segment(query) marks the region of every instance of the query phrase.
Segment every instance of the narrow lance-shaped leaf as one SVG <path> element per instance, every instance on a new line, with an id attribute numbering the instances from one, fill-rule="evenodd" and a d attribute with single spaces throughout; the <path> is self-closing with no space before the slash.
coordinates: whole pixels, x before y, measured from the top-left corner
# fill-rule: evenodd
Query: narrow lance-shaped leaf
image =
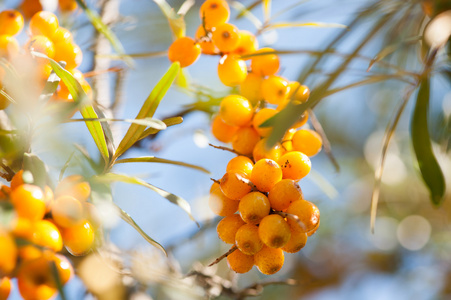
<path id="1" fill-rule="evenodd" d="M 264 13 L 264 19 L 265 23 L 269 21 L 271 16 L 271 0 L 262 0 L 263 9 Z"/>
<path id="2" fill-rule="evenodd" d="M 144 103 L 136 118 L 137 119 L 142 119 L 152 117 L 161 101 L 164 96 L 174 81 L 178 73 L 180 68 L 180 64 L 178 62 L 174 62 L 170 67 L 154 88 Z M 118 147 L 114 156 L 114 159 L 118 158 L 121 155 L 135 143 L 140 137 L 146 128 L 146 126 L 135 124 L 131 124 L 123 139 L 121 141 Z"/>
<path id="3" fill-rule="evenodd" d="M 140 157 L 121 159 L 116 161 L 116 164 L 123 163 L 140 163 L 144 162 L 153 163 L 162 163 L 171 164 L 175 165 L 182 166 L 198 170 L 208 174 L 210 174 L 210 172 L 204 168 L 199 166 L 183 162 L 160 158 L 152 156 L 148 156 L 144 157 Z"/>
<path id="4" fill-rule="evenodd" d="M 183 118 L 179 116 L 177 117 L 173 117 L 163 120 L 163 121 L 166 125 L 168 127 L 175 125 L 181 124 L 183 122 Z M 139 139 L 140 140 L 152 134 L 155 134 L 159 132 L 160 131 L 159 129 L 151 128 L 147 128 L 141 135 Z"/>
<path id="5" fill-rule="evenodd" d="M 429 78 L 424 78 L 421 83 L 417 97 L 416 102 L 411 121 L 411 138 L 414 150 L 418 163 L 419 168 L 423 179 L 430 192 L 431 202 L 437 206 L 441 204 L 444 198 L 445 188 L 445 182 L 443 173 L 439 165 L 432 149 L 432 145 L 428 129 L 428 113 L 430 93 L 430 85 Z"/>
<path id="6" fill-rule="evenodd" d="M 312 27 L 331 28 L 347 28 L 347 26 L 342 24 L 333 23 L 313 22 L 297 23 L 299 22 L 279 22 L 277 23 L 272 23 L 267 26 L 266 26 L 264 30 L 274 29 L 283 28 L 304 27 Z"/>
<path id="7" fill-rule="evenodd" d="M 166 17 L 169 23 L 171 29 L 173 33 L 174 39 L 179 38 L 185 36 L 186 25 L 184 20 L 184 16 L 175 12 L 173 8 L 164 0 L 154 0 L 155 3 L 159 6 L 163 13 Z"/>

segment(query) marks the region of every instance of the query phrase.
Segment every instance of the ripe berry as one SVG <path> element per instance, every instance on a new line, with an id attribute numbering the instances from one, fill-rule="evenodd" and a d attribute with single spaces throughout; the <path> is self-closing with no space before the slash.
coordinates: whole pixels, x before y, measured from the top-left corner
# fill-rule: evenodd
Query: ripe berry
<path id="1" fill-rule="evenodd" d="M 62 230 L 62 235 L 64 244 L 66 248 L 71 254 L 75 256 L 79 256 L 83 255 L 89 251 L 90 251 L 93 245 L 94 241 L 94 232 L 92 227 L 89 221 L 84 221 L 80 224 Z"/>
<path id="2" fill-rule="evenodd" d="M 260 136 L 264 137 L 268 137 L 271 133 L 273 128 L 271 127 L 260 127 L 260 125 L 278 113 L 278 111 L 274 109 L 270 108 L 263 108 L 256 112 L 253 119 L 253 126 Z"/>
<path id="3" fill-rule="evenodd" d="M 241 95 L 246 98 L 252 103 L 254 104 L 263 99 L 261 88 L 262 83 L 263 79 L 261 76 L 252 72 L 247 74 L 246 78 L 241 84 L 239 88 L 240 92 Z"/>
<path id="4" fill-rule="evenodd" d="M 310 91 L 308 87 L 304 85 L 301 85 L 299 82 L 295 81 L 291 81 L 293 82 L 289 82 L 288 87 L 289 85 L 289 93 L 287 98 L 296 103 L 303 103 L 307 101 L 309 97 L 310 93 Z"/>
<path id="5" fill-rule="evenodd" d="M 282 145 L 283 149 L 287 152 L 293 151 L 292 140 L 292 138 L 297 129 L 294 128 L 289 128 L 285 133 L 282 139 Z"/>
<path id="6" fill-rule="evenodd" d="M 251 178 L 252 183 L 256 186 L 259 191 L 264 192 L 269 192 L 274 185 L 282 179 L 282 171 L 280 166 L 274 161 L 270 159 L 261 159 L 255 163 L 254 167 L 252 171 Z"/>
<path id="7" fill-rule="evenodd" d="M 67 43 L 73 41 L 72 33 L 68 30 L 66 28 L 60 27 L 56 29 L 56 31 L 52 37 L 52 40 L 54 44 L 63 43 Z"/>
<path id="8" fill-rule="evenodd" d="M 13 205 L 17 215 L 20 217 L 26 218 L 35 221 L 40 220 L 45 216 L 46 205 L 44 199 L 44 195 L 42 189 L 37 186 L 32 185 L 28 184 L 21 185 L 11 192 L 10 196 L 10 200 Z"/>
<path id="9" fill-rule="evenodd" d="M 56 31 L 59 26 L 58 18 L 53 13 L 46 11 L 41 11 L 32 16 L 30 22 L 29 27 L 33 36 L 39 35 L 43 35 L 49 38 L 52 38 Z"/>
<path id="10" fill-rule="evenodd" d="M 239 206 L 239 210 L 242 220 L 247 223 L 256 225 L 259 224 L 262 219 L 269 214 L 270 210 L 270 204 L 268 199 L 263 193 L 257 192 L 252 192 L 244 196 L 240 201 Z"/>
<path id="11" fill-rule="evenodd" d="M 19 291 L 24 299 L 40 299 L 44 300 L 52 298 L 57 293 L 57 286 L 54 278 L 53 271 L 52 261 L 48 260 L 45 256 L 42 256 L 32 260 L 25 261 L 19 269 L 17 276 L 17 282 Z"/>
<path id="12" fill-rule="evenodd" d="M 55 58 L 55 47 L 52 41 L 47 37 L 43 35 L 35 35 L 28 41 L 25 47 L 27 50 L 32 51 L 39 52 L 51 58 Z"/>
<path id="13" fill-rule="evenodd" d="M 239 95 L 229 95 L 222 99 L 220 106 L 219 114 L 225 123 L 231 126 L 243 126 L 249 123 L 253 116 L 253 109 L 251 103 L 245 98 Z"/>
<path id="14" fill-rule="evenodd" d="M 214 44 L 220 51 L 220 52 L 227 53 L 234 51 L 238 47 L 240 39 L 239 31 L 237 27 L 233 25 L 228 23 L 224 23 L 215 27 L 214 31 L 212 33 L 212 40 Z"/>
<path id="15" fill-rule="evenodd" d="M 71 12 L 77 9 L 77 2 L 74 0 L 58 0 L 59 8 L 62 12 Z"/>
<path id="16" fill-rule="evenodd" d="M 284 151 L 284 150 L 279 143 L 268 149 L 267 146 L 267 142 L 268 138 L 262 138 L 255 146 L 253 152 L 253 157 L 255 161 L 258 161 L 265 158 L 270 159 L 276 161 L 283 155 Z"/>
<path id="17" fill-rule="evenodd" d="M 288 179 L 283 179 L 274 185 L 274 187 L 269 191 L 268 198 L 270 202 L 272 208 L 279 211 L 283 211 L 287 209 L 290 204 L 298 200 L 303 200 L 303 195 L 300 187 L 294 180 Z"/>
<path id="18" fill-rule="evenodd" d="M 242 127 L 237 130 L 232 140 L 232 146 L 235 151 L 242 155 L 248 155 L 252 154 L 254 148 L 259 141 L 260 137 L 257 131 L 252 127 Z"/>
<path id="19" fill-rule="evenodd" d="M 227 261 L 229 268 L 238 273 L 245 273 L 251 270 L 254 264 L 254 256 L 252 255 L 247 255 L 243 253 L 238 249 L 237 249 L 227 256 Z"/>
<path id="20" fill-rule="evenodd" d="M 213 43 L 211 39 L 211 32 L 206 32 L 203 25 L 201 24 L 198 28 L 195 34 L 195 39 L 199 44 L 201 48 L 203 54 L 212 55 L 219 53 L 219 51 Z"/>
<path id="21" fill-rule="evenodd" d="M 288 224 L 281 215 L 273 214 L 267 216 L 262 219 L 260 223 L 258 228 L 259 236 L 263 243 L 269 247 L 274 248 L 280 248 L 284 246 L 289 240 L 291 236 L 290 226 Z"/>
<path id="22" fill-rule="evenodd" d="M 168 50 L 168 57 L 171 62 L 179 62 L 182 68 L 186 67 L 194 63 L 199 57 L 201 53 L 201 48 L 199 44 L 195 42 L 192 38 L 188 37 L 181 37 L 174 41 L 171 45 Z"/>
<path id="23" fill-rule="evenodd" d="M 263 243 L 259 236 L 258 232 L 259 228 L 255 225 L 251 224 L 246 224 L 241 226 L 236 233 L 235 238 L 235 243 L 240 251 L 248 255 L 253 255 L 259 251 L 260 251 L 263 246 Z"/>
<path id="24" fill-rule="evenodd" d="M 283 179 L 292 179 L 296 181 L 300 180 L 304 177 L 310 172 L 311 168 L 311 162 L 308 156 L 298 151 L 293 151 L 284 154 L 279 160 L 279 163 L 282 169 Z"/>
<path id="25" fill-rule="evenodd" d="M 0 57 L 5 57 L 9 58 L 14 57 L 17 53 L 18 55 L 20 47 L 16 38 L 12 36 L 8 35 L 0 35 Z"/>
<path id="26" fill-rule="evenodd" d="M 265 246 L 258 252 L 254 256 L 254 262 L 257 267 L 261 273 L 268 275 L 272 275 L 279 271 L 282 267 L 284 263 L 284 254 L 282 249 L 278 248 L 272 248 Z"/>
<path id="27" fill-rule="evenodd" d="M 35 245 L 43 247 L 48 248 L 56 252 L 60 251 L 63 246 L 63 241 L 60 232 L 56 226 L 52 222 L 45 220 L 41 220 L 33 223 L 33 231 L 32 235 L 31 240 Z"/>
<path id="28" fill-rule="evenodd" d="M 226 196 L 231 199 L 236 200 L 240 200 L 244 196 L 249 193 L 252 189 L 251 184 L 247 175 L 241 172 L 226 172 L 220 181 L 220 186 L 221 190 L 224 194 Z"/>
<path id="29" fill-rule="evenodd" d="M 288 223 L 293 230 L 298 230 L 307 233 L 315 229 L 319 223 L 320 219 L 320 213 L 318 208 L 312 203 L 306 200 L 299 200 L 292 203 L 288 208 L 286 212 L 297 216 L 302 224 L 302 227 L 295 219 L 287 218 Z"/>
<path id="30" fill-rule="evenodd" d="M 248 54 L 250 54 L 256 51 L 258 47 L 258 42 L 256 38 L 253 34 L 248 31 L 244 30 L 240 30 L 239 32 L 240 40 L 238 46 L 238 47 L 232 52 L 241 56 Z"/>
<path id="31" fill-rule="evenodd" d="M 247 67 L 245 61 L 241 59 L 235 55 L 225 55 L 221 57 L 218 66 L 218 74 L 219 78 L 224 85 L 231 87 L 238 85 L 244 81 L 247 75 Z"/>
<path id="32" fill-rule="evenodd" d="M 61 196 L 56 199 L 52 205 L 52 217 L 57 225 L 65 228 L 70 227 L 77 225 L 81 223 L 85 217 L 83 207 L 80 201 L 75 198 L 71 196 Z"/>
<path id="33" fill-rule="evenodd" d="M 82 51 L 79 46 L 72 41 L 68 40 L 70 41 L 60 42 L 54 46 L 56 50 L 54 59 L 57 61 L 62 61 L 66 62 L 66 67 L 68 70 L 77 68 L 81 64 L 83 59 L 83 55 Z"/>
<path id="34" fill-rule="evenodd" d="M 80 201 L 87 201 L 91 193 L 91 189 L 89 183 L 80 175 L 71 175 L 64 178 L 58 185 L 55 190 L 55 197 L 66 196 L 71 196 Z"/>
<path id="35" fill-rule="evenodd" d="M 264 98 L 268 103 L 277 105 L 284 102 L 288 95 L 289 89 L 287 80 L 282 77 L 274 75 L 270 75 L 269 77 L 263 80 L 261 88 L 262 88 L 262 93 Z"/>
<path id="36" fill-rule="evenodd" d="M 213 119 L 211 127 L 212 133 L 215 137 L 215 138 L 224 143 L 228 143 L 232 141 L 233 138 L 239 127 L 235 126 L 231 126 L 227 124 L 223 121 L 219 115 L 216 115 Z"/>
<path id="37" fill-rule="evenodd" d="M 222 216 L 227 216 L 232 215 L 238 210 L 238 206 L 239 202 L 226 197 L 221 190 L 219 184 L 214 183 L 212 187 L 212 191 L 210 192 L 209 201 L 209 206 L 212 211 L 217 215 Z"/>
<path id="38" fill-rule="evenodd" d="M 1 12 L 0 13 L 0 34 L 3 34 L 13 36 L 18 34 L 22 30 L 24 25 L 24 21 L 23 17 L 20 12 L 19 12 L 15 10 L 11 9 L 9 10 L 5 10 Z"/>
<path id="39" fill-rule="evenodd" d="M 306 245 L 307 241 L 307 234 L 298 230 L 291 230 L 291 236 L 289 241 L 282 248 L 283 251 L 290 253 L 295 253 L 299 251 Z"/>
<path id="40" fill-rule="evenodd" d="M 40 0 L 25 0 L 21 3 L 20 7 L 21 11 L 22 11 L 25 18 L 25 19 L 29 19 L 35 14 L 38 12 L 43 10 L 42 3 L 41 5 Z"/>
<path id="41" fill-rule="evenodd" d="M 9 233 L 4 231 L 0 228 L 0 247 L 1 251 L 0 260 L 0 274 L 4 275 L 12 272 L 16 265 L 17 257 L 17 248 L 15 242 L 13 238 Z"/>
<path id="42" fill-rule="evenodd" d="M 0 299 L 3 300 L 7 300 L 10 294 L 12 286 L 11 280 L 10 278 L 5 276 L 4 278 L 0 277 Z"/>
<path id="43" fill-rule="evenodd" d="M 224 218 L 218 223 L 217 228 L 217 233 L 219 238 L 226 243 L 230 244 L 234 244 L 235 242 L 235 237 L 236 233 L 240 227 L 244 225 L 245 223 L 242 219 L 239 214 L 234 214 Z"/>
<path id="44" fill-rule="evenodd" d="M 299 151 L 305 154 L 310 157 L 315 155 L 320 152 L 322 145 L 322 139 L 320 135 L 316 132 L 312 130 L 306 129 L 300 129 L 293 135 L 292 142 L 293 148 L 295 151 Z"/>
<path id="45" fill-rule="evenodd" d="M 280 65 L 279 57 L 275 54 L 265 54 L 263 55 L 256 55 L 251 58 L 251 66 L 252 72 L 258 75 L 263 76 L 268 76 L 276 74 L 279 69 Z M 253 54 L 272 52 L 275 50 L 271 48 L 262 48 L 258 50 Z"/>
<path id="46" fill-rule="evenodd" d="M 17 172 L 16 173 L 13 177 L 10 183 L 11 190 L 13 190 L 20 186 L 20 185 L 24 184 L 23 175 L 24 170 L 22 169 Z"/>
<path id="47" fill-rule="evenodd" d="M 205 25 L 209 29 L 215 27 L 224 23 L 228 21 L 230 13 L 229 7 L 226 1 L 222 0 L 207 0 L 201 5 L 199 13 L 200 13 L 200 18 Z"/>
<path id="48" fill-rule="evenodd" d="M 249 158 L 245 156 L 238 156 L 233 158 L 228 162 L 228 163 L 226 167 L 226 172 L 241 172 L 245 174 L 249 177 L 250 177 L 254 165 L 253 161 Z"/>

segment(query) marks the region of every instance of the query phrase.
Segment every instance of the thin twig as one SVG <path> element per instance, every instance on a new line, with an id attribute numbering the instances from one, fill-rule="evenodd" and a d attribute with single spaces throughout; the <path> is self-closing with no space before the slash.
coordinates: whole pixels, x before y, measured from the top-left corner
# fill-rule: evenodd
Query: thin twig
<path id="1" fill-rule="evenodd" d="M 240 156 L 245 156 L 251 158 L 253 157 L 249 155 L 242 154 L 233 149 L 227 147 L 221 146 L 217 146 L 210 143 L 209 142 L 209 146 L 213 147 L 213 148 L 222 150 L 231 152 Z"/>
<path id="2" fill-rule="evenodd" d="M 223 259 L 225 258 L 236 250 L 237 250 L 237 246 L 235 245 L 233 246 L 232 247 L 232 248 L 222 255 L 215 260 L 215 261 L 208 265 L 208 267 L 210 267 L 218 263 Z"/>
<path id="3" fill-rule="evenodd" d="M 15 173 L 11 168 L 4 164 L 5 163 L 0 162 L 0 167 L 1 167 L 7 172 L 1 174 L 1 177 L 7 180 L 7 181 L 11 181 Z"/>

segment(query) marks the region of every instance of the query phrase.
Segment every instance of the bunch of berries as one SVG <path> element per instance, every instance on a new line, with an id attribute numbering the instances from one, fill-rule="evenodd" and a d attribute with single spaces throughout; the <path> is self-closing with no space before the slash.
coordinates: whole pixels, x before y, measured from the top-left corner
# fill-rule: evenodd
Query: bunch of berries
<path id="1" fill-rule="evenodd" d="M 70 279 L 74 272 L 70 262 L 63 254 L 56 254 L 63 250 L 63 245 L 71 255 L 79 256 L 88 253 L 94 245 L 95 229 L 92 224 L 97 224 L 94 217 L 95 211 L 94 206 L 87 202 L 91 191 L 89 183 L 83 180 L 81 176 L 76 175 L 68 176 L 60 182 L 54 191 L 48 185 L 43 188 L 26 182 L 30 172 L 21 170 L 12 178 L 10 186 L 2 185 L 0 189 L 0 205 L 6 210 L 13 210 L 14 219 L 5 225 L 0 225 L 0 247 L 2 255 L 0 257 L 0 299 L 6 299 L 11 288 L 10 277 L 16 277 L 19 291 L 24 299 L 51 299 L 57 292 L 59 283 L 63 285 Z"/>
<path id="2" fill-rule="evenodd" d="M 21 4 L 20 3 L 20 8 L 26 19 L 30 19 L 34 14 L 44 9 L 41 3 L 41 0 L 23 0 Z M 58 0 L 58 6 L 61 13 L 70 13 L 74 12 L 77 8 L 78 6 L 76 0 Z"/>

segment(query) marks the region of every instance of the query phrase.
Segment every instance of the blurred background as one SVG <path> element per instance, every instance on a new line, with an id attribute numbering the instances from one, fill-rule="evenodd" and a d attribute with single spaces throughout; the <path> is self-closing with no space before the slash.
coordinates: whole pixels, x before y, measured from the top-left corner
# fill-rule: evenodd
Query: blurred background
<path id="1" fill-rule="evenodd" d="M 374 233 L 370 230 L 370 208 L 375 172 L 379 164 L 386 128 L 398 110 L 410 86 L 397 75 L 401 73 L 419 73 L 422 69 L 422 48 L 418 37 L 429 20 L 421 1 L 409 0 L 362 1 L 350 0 L 285 1 L 275 0 L 272 4 L 273 21 L 296 22 L 321 22 L 348 25 L 371 6 L 370 12 L 359 18 L 356 24 L 346 29 L 331 27 L 299 27 L 268 30 L 258 35 L 260 47 L 269 46 L 277 50 L 299 52 L 281 55 L 282 76 L 294 81 L 308 69 L 317 56 L 311 53 L 322 52 L 332 40 L 345 31 L 346 35 L 333 48 L 335 54 L 329 55 L 301 82 L 313 89 L 368 37 L 383 16 L 391 16 L 376 31 L 332 86 L 338 89 L 372 76 L 387 76 L 374 84 L 344 89 L 321 100 L 314 111 L 328 138 L 339 170 L 323 151 L 312 159 L 312 172 L 300 182 L 305 198 L 315 203 L 321 211 L 321 226 L 298 254 L 286 254 L 284 268 L 274 276 L 264 276 L 255 269 L 241 276 L 229 270 L 225 260 L 212 267 L 205 267 L 230 248 L 216 237 L 217 220 L 208 207 L 208 195 L 212 178 L 219 179 L 233 154 L 209 147 L 208 143 L 220 145 L 210 132 L 210 114 L 198 110 L 185 114 L 183 123 L 168 129 L 127 152 L 127 156 L 153 156 L 195 164 L 210 170 L 209 175 L 191 169 L 163 164 L 124 164 L 115 166 L 115 172 L 133 175 L 184 198 L 190 203 L 193 215 L 200 224 L 199 229 L 183 210 L 144 187 L 119 183 L 114 185 L 113 196 L 115 203 L 132 216 L 142 229 L 169 251 L 169 258 L 150 245 L 131 227 L 116 217 L 111 207 L 101 207 L 105 223 L 106 240 L 112 242 L 108 256 L 99 258 L 107 261 L 119 259 L 123 265 L 123 274 L 109 269 L 96 280 L 131 286 L 130 299 L 203 299 L 207 297 L 225 299 L 255 294 L 258 299 L 444 299 L 451 297 L 451 268 L 450 193 L 448 189 L 442 207 L 433 206 L 419 173 L 410 141 L 409 126 L 416 93 L 411 97 L 402 114 L 388 150 L 382 179 Z M 168 21 L 156 3 L 150 0 L 116 1 L 118 16 L 115 23 L 109 25 L 134 60 L 134 66 L 130 68 L 110 55 L 94 54 L 95 31 L 82 11 L 63 16 L 60 22 L 73 31 L 76 40 L 84 52 L 82 72 L 92 71 L 96 59 L 108 59 L 110 66 L 121 70 L 105 75 L 110 84 L 108 101 L 117 96 L 115 111 L 120 118 L 134 118 L 143 102 L 170 64 L 164 53 L 173 40 Z M 216 69 L 219 57 L 203 56 L 188 70 L 189 88 L 173 86 L 163 100 L 154 117 L 161 119 L 178 114 L 200 98 L 199 90 L 218 98 L 230 92 L 219 80 Z M 440 68 L 450 64 L 443 59 L 437 61 L 436 73 L 431 83 L 430 129 L 434 149 L 449 187 L 451 183 L 451 158 L 449 149 L 451 102 L 450 80 L 440 74 Z M 67 153 L 53 154 L 49 147 L 67 141 L 81 144 L 94 154 L 95 147 L 82 123 L 70 123 L 59 132 L 43 133 L 33 148 L 46 162 L 56 177 L 67 159 Z M 68 299 L 93 299 L 86 292 L 86 283 L 77 276 L 65 287 Z M 200 23 L 198 12 L 202 1 L 196 1 L 185 17 L 187 35 L 193 36 Z M 247 18 L 239 17 L 234 5 L 230 22 L 256 34 L 255 24 Z M 263 8 L 256 0 L 239 1 L 244 8 L 257 3 L 250 11 L 259 19 L 263 20 Z M 125 132 L 127 124 L 115 123 L 112 130 L 118 141 Z M 369 69 L 371 60 L 388 47 L 394 49 Z M 0 1 L 1 8 L 17 7 L 19 1 Z M 83 167 L 73 163 L 67 172 L 79 172 Z M 184 1 L 167 1 L 177 11 Z M 102 265 L 97 258 L 87 257 L 92 266 Z M 102 292 L 101 284 L 91 284 L 87 288 Z M 95 8 L 104 1 L 87 1 L 88 6 Z M 51 7 L 52 1 L 40 1 Z M 19 298 L 17 289 L 12 299 Z"/>

